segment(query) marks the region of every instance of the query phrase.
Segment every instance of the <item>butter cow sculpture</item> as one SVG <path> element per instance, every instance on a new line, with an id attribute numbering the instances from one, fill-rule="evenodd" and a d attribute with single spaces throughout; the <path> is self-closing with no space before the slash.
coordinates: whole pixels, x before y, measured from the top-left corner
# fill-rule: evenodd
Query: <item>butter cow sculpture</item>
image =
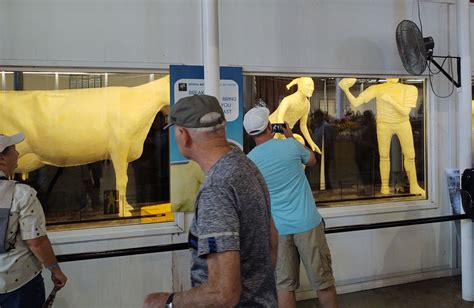
<path id="1" fill-rule="evenodd" d="M 315 151 L 321 154 L 319 147 L 315 144 L 310 135 L 307 126 L 308 116 L 310 109 L 310 104 L 309 99 L 312 95 L 314 91 L 314 83 L 311 77 L 301 77 L 293 80 L 286 86 L 288 90 L 297 83 L 298 87 L 297 92 L 283 98 L 277 109 L 270 115 L 269 119 L 271 123 L 282 123 L 287 122 L 291 130 L 299 120 L 300 129 L 304 137 L 304 138 L 297 134 L 293 134 L 294 138 L 303 144 L 305 144 L 305 140 L 313 151 Z M 280 134 L 275 134 L 278 139 Z"/>
<path id="2" fill-rule="evenodd" d="M 169 105 L 170 95 L 169 76 L 135 87 L 114 87 L 68 90 L 34 91 L 14 91 L 0 92 L 0 131 L 7 135 L 19 131 L 25 132 L 26 141 L 18 145 L 19 157 L 17 172 L 25 174 L 46 165 L 65 167 L 83 165 L 106 159 L 112 159 L 116 177 L 116 188 L 119 192 L 120 216 L 130 216 L 131 207 L 127 202 L 125 194 L 128 180 L 127 172 L 128 164 L 141 156 L 144 142 L 156 115 L 162 108 Z"/>
<path id="3" fill-rule="evenodd" d="M 380 160 L 381 194 L 389 194 L 390 156 L 390 151 L 391 139 L 394 134 L 398 137 L 404 157 L 404 166 L 408 177 L 411 194 L 423 194 L 426 192 L 418 185 L 415 163 L 415 153 L 413 139 L 412 128 L 409 119 L 409 114 L 412 108 L 416 107 L 418 92 L 417 88 L 412 85 L 400 84 L 398 78 L 388 78 L 386 83 L 370 86 L 360 94 L 357 98 L 353 96 L 349 89 L 355 84 L 356 78 L 345 78 L 340 81 L 339 86 L 345 93 L 351 105 L 355 107 L 368 102 L 375 98 L 376 100 L 376 126 Z"/>

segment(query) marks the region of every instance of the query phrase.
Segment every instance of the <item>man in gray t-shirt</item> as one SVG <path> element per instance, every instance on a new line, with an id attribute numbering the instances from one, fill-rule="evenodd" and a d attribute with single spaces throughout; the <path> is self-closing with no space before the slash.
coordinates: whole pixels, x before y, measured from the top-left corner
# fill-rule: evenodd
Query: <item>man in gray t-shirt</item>
<path id="1" fill-rule="evenodd" d="M 199 286 L 208 279 L 208 270 L 206 258 L 207 254 L 233 250 L 240 251 L 242 290 L 239 305 L 248 306 L 276 307 L 276 289 L 270 251 L 270 201 L 264 180 L 254 164 L 238 149 L 234 149 L 223 157 L 208 170 L 206 180 L 197 196 L 196 207 L 196 213 L 189 234 L 189 242 L 192 252 L 192 262 L 191 275 L 193 287 Z"/>
<path id="2" fill-rule="evenodd" d="M 195 209 L 196 213 L 189 232 L 189 240 L 192 256 L 191 276 L 193 289 L 177 293 L 153 293 L 146 297 L 144 307 L 163 307 L 166 303 L 176 307 L 213 306 L 220 307 L 277 307 L 277 301 L 274 271 L 276 260 L 278 236 L 270 215 L 270 199 L 264 179 L 254 164 L 238 149 L 232 149 L 226 139 L 225 130 L 225 117 L 219 103 L 215 97 L 204 95 L 196 95 L 179 100 L 172 108 L 170 116 L 170 125 L 176 124 L 174 132 L 179 149 L 184 156 L 197 162 L 206 174 L 206 179 L 198 194 Z"/>

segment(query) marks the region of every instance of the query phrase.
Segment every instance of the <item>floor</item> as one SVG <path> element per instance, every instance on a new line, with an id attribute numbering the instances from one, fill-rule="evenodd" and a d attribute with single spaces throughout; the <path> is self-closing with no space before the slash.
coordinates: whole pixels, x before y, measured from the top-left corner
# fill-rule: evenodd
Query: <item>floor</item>
<path id="1" fill-rule="evenodd" d="M 407 308 L 422 308 L 426 307 L 447 308 L 463 308 L 465 307 L 474 308 L 474 302 L 467 302 L 462 300 L 461 295 L 461 276 L 452 277 L 429 280 L 388 287 L 359 292 L 340 295 L 338 297 L 339 308 L 396 308 L 400 307 Z M 316 300 L 298 301 L 297 308 L 310 308 L 321 307 Z"/>

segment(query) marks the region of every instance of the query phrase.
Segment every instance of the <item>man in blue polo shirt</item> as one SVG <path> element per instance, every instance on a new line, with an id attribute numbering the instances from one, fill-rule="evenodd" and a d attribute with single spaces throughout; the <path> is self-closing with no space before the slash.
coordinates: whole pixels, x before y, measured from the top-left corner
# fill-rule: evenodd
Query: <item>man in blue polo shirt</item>
<path id="1" fill-rule="evenodd" d="M 304 165 L 313 166 L 316 162 L 314 153 L 306 148 L 292 137 L 292 132 L 287 126 L 283 129 L 286 139 L 273 139 L 272 125 L 269 121 L 269 110 L 264 107 L 256 107 L 248 111 L 244 118 L 244 127 L 246 131 L 254 140 L 257 146 L 247 155 L 257 166 L 264 177 L 268 187 L 270 195 L 271 211 L 274 222 L 279 233 L 278 254 L 276 269 L 276 276 L 279 307 L 296 307 L 295 292 L 299 285 L 299 272 L 300 260 L 303 261 L 307 274 L 313 288 L 317 291 L 318 297 L 323 307 L 337 307 L 335 281 L 332 273 L 330 252 L 326 241 L 322 219 L 316 208 L 311 189 L 304 172 Z"/>

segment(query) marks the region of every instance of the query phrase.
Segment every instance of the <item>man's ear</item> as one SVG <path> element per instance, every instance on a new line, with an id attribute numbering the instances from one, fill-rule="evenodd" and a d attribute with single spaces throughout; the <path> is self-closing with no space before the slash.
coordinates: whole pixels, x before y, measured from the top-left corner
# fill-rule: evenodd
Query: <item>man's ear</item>
<path id="1" fill-rule="evenodd" d="M 177 129 L 178 134 L 180 137 L 181 138 L 183 147 L 189 148 L 192 142 L 192 140 L 189 132 L 187 129 L 180 127 L 175 128 Z"/>
<path id="2" fill-rule="evenodd" d="M 270 132 L 272 131 L 272 126 L 271 122 L 268 122 L 268 124 L 266 130 Z"/>

